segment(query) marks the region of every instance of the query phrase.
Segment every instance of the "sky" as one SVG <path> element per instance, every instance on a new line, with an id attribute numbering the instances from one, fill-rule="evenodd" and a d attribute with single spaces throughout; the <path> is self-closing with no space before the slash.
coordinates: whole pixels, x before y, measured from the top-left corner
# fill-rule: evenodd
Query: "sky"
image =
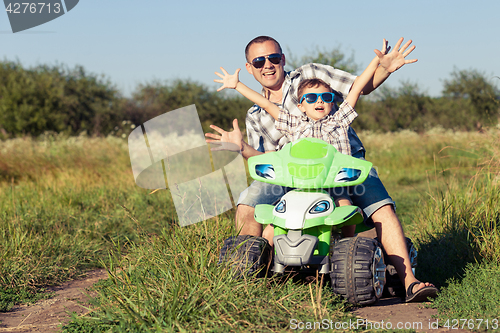
<path id="1" fill-rule="evenodd" d="M 285 1 L 247 1 L 89 0 L 80 0 L 76 7 L 61 17 L 23 32 L 13 33 L 6 12 L 0 12 L 0 59 L 20 62 L 24 66 L 65 64 L 71 68 L 80 64 L 89 72 L 105 76 L 127 97 L 140 85 L 157 80 L 168 82 L 175 79 L 189 79 L 216 88 L 214 72 L 222 65 L 230 72 L 242 67 L 240 80 L 256 90 L 260 87 L 245 69 L 244 48 L 249 41 L 259 35 L 271 36 L 279 41 L 285 53 L 300 57 L 316 47 L 331 49 L 338 48 L 348 56 L 353 55 L 355 61 L 363 69 L 374 56 L 373 49 L 381 49 L 383 37 L 393 46 L 401 36 L 412 41 L 416 48 L 408 58 L 417 58 L 419 62 L 405 66 L 391 76 L 384 84 L 396 89 L 403 81 L 417 84 L 421 91 L 431 96 L 440 96 L 443 86 L 443 80 L 450 79 L 452 71 L 474 69 L 482 72 L 489 78 L 500 75 L 500 0 L 487 0 L 475 2 L 458 0 L 384 1 Z"/>

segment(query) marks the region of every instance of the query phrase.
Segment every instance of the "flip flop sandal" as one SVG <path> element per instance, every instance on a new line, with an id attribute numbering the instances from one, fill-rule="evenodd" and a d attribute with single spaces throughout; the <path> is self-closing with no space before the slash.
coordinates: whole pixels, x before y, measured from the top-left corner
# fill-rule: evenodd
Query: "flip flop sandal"
<path id="1" fill-rule="evenodd" d="M 414 293 L 412 291 L 414 286 L 421 283 L 422 282 L 413 282 L 408 288 L 406 294 L 405 302 L 423 302 L 428 300 L 428 298 L 433 298 L 437 297 L 437 294 L 438 290 L 436 287 L 432 286 L 427 286 L 420 289 Z"/>

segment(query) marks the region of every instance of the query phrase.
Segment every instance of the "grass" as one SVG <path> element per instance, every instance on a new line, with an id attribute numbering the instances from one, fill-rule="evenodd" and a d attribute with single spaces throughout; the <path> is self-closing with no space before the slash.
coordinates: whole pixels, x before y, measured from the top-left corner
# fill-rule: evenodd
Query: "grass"
<path id="1" fill-rule="evenodd" d="M 11 140 L 3 143 L 0 155 L 2 180 L 0 184 L 0 252 L 0 311 L 6 311 L 16 302 L 31 302 L 39 298 L 37 292 L 48 286 L 79 277 L 88 269 L 102 266 L 100 262 L 116 242 L 123 244 L 141 239 L 141 232 L 158 233 L 164 225 L 172 224 L 174 212 L 165 192 L 150 197 L 146 191 L 135 186 L 128 163 L 124 142 L 115 138 L 103 139 L 53 137 L 36 140 L 27 138 Z M 136 214 L 145 225 L 139 232 L 141 225 L 126 216 L 131 212 Z"/>
<path id="2" fill-rule="evenodd" d="M 229 267 L 217 265 L 219 245 L 228 234 L 227 222 L 216 220 L 197 224 L 188 228 L 176 227 L 157 236 L 151 237 L 147 245 L 131 247 L 128 254 L 123 257 L 117 250 L 107 262 L 110 279 L 98 286 L 99 296 L 96 300 L 96 311 L 88 316 L 75 319 L 65 330 L 70 331 L 81 331 L 94 323 L 93 329 L 119 331 L 126 328 L 132 331 L 150 332 L 169 331 L 218 331 L 223 332 L 234 331 L 283 332 L 289 325 L 290 318 L 299 318 L 312 321 L 325 317 L 343 316 L 345 304 L 331 293 L 321 294 L 323 289 L 317 284 L 297 284 L 291 278 L 284 282 L 266 279 L 235 280 Z"/>
<path id="3" fill-rule="evenodd" d="M 489 154 L 487 148 L 490 144 L 488 135 L 469 132 L 452 132 L 436 128 L 423 134 L 407 131 L 381 134 L 367 132 L 359 134 L 367 149 L 367 159 L 373 163 L 389 193 L 396 202 L 398 215 L 407 231 L 413 232 L 413 228 L 416 214 L 422 207 L 421 203 L 425 202 L 431 198 L 431 194 L 437 190 L 444 191 L 448 190 L 450 182 L 457 182 L 461 186 L 467 183 L 468 179 L 480 170 L 480 164 L 484 155 Z"/>
<path id="4" fill-rule="evenodd" d="M 434 302 L 433 306 L 437 308 L 439 312 L 439 317 L 442 321 L 453 318 L 459 319 L 463 318 L 499 320 L 500 294 L 500 280 L 498 277 L 500 274 L 500 262 L 485 261 L 479 264 L 475 264 L 469 263 L 464 270 L 463 278 L 451 278 L 448 282 L 448 286 L 442 290 L 439 298 Z"/>
<path id="5" fill-rule="evenodd" d="M 110 279 L 97 285 L 98 294 L 91 313 L 75 319 L 63 329 L 67 332 L 142 331 L 146 332 L 167 331 L 236 331 L 273 332 L 288 331 L 292 317 L 302 321 L 324 319 L 341 320 L 347 318 L 345 303 L 330 293 L 327 284 L 307 284 L 290 278 L 284 281 L 270 279 L 233 280 L 228 268 L 217 265 L 219 249 L 224 239 L 234 233 L 231 211 L 205 222 L 182 228 L 178 226 L 169 190 L 151 193 L 134 184 L 125 141 L 115 138 L 62 137 L 50 135 L 39 139 L 22 138 L 0 142 L 0 311 L 7 311 L 15 304 L 35 301 L 48 295 L 43 292 L 47 286 L 83 276 L 88 269 L 102 266 L 108 270 Z M 474 280 L 498 282 L 497 273 L 499 256 L 498 213 L 498 130 L 487 133 L 456 133 L 434 130 L 421 135 L 409 132 L 390 134 L 359 133 L 368 150 L 367 159 L 374 162 L 384 183 L 395 200 L 407 234 L 417 243 L 419 250 L 418 277 L 436 283 L 444 288 L 435 305 L 443 315 L 461 315 L 478 310 L 475 306 L 458 308 L 454 300 L 476 300 L 480 289 L 474 290 Z M 494 301 L 483 313 L 493 315 L 497 292 L 493 287 L 485 297 Z"/>
<path id="6" fill-rule="evenodd" d="M 493 182 L 490 174 L 474 177 L 465 187 L 452 184 L 449 191 L 436 193 L 432 200 L 427 203 L 419 214 L 421 229 L 418 241 L 422 244 L 419 255 L 428 265 L 423 265 L 422 270 L 426 272 L 425 279 L 430 279 L 440 285 L 446 285 L 448 279 L 463 276 L 467 264 L 485 261 L 492 262 L 500 262 L 500 236 L 498 228 L 500 227 L 500 209 L 497 204 L 500 197 L 498 185 Z"/>
<path id="7" fill-rule="evenodd" d="M 447 184 L 445 190 L 436 188 L 429 192 L 430 198 L 417 214 L 417 225 L 419 229 L 417 240 L 419 247 L 419 268 L 421 280 L 433 281 L 436 285 L 443 287 L 439 296 L 433 305 L 438 311 L 440 320 L 469 318 L 478 319 L 497 319 L 500 315 L 499 269 L 500 259 L 500 193 L 499 188 L 500 182 L 499 131 L 491 131 L 481 145 L 484 152 L 478 164 L 478 171 L 464 183 L 463 177 L 454 177 Z"/>

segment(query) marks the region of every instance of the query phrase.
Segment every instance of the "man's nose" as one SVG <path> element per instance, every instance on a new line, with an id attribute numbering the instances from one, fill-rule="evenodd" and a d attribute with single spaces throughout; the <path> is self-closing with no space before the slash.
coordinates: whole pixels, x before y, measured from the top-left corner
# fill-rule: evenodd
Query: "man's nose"
<path id="1" fill-rule="evenodd" d="M 265 58 L 265 63 L 264 67 L 269 68 L 269 67 L 273 67 L 274 66 L 273 62 L 272 64 L 268 57 Z"/>

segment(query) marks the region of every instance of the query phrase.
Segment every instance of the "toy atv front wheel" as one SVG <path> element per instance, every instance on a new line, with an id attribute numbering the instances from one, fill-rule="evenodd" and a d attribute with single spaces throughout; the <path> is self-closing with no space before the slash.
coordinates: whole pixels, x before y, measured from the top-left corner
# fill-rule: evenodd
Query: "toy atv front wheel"
<path id="1" fill-rule="evenodd" d="M 367 305 L 375 303 L 381 296 L 384 289 L 386 267 L 382 250 L 380 245 L 375 239 L 360 237 L 342 239 L 333 247 L 331 258 L 331 269 L 330 274 L 333 291 L 345 297 L 349 303 L 354 304 Z"/>
<path id="2" fill-rule="evenodd" d="M 219 260 L 219 264 L 225 263 L 229 263 L 234 271 L 236 278 L 240 278 L 244 275 L 251 276 L 256 274 L 256 277 L 263 277 L 266 273 L 265 268 L 271 255 L 271 248 L 267 240 L 261 237 L 256 237 L 248 235 L 231 236 L 223 242 L 224 244 L 220 252 Z"/>

